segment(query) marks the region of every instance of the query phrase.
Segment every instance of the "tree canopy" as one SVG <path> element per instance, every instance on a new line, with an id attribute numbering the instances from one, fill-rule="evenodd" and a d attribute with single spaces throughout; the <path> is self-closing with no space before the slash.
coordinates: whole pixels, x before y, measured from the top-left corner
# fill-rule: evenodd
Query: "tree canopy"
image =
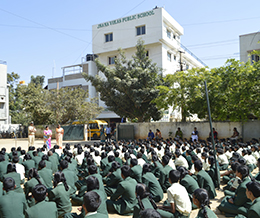
<path id="1" fill-rule="evenodd" d="M 80 122 L 84 123 L 97 116 L 102 110 L 102 108 L 98 106 L 95 99 L 87 100 L 89 94 L 80 87 L 72 89 L 67 87 L 56 90 L 50 90 L 43 89 L 44 80 L 44 76 L 31 77 L 31 82 L 27 85 L 22 85 L 18 84 L 19 74 L 12 73 L 8 75 L 8 82 L 10 85 L 10 108 L 10 114 L 12 118 L 12 123 L 17 123 L 26 125 L 33 120 L 35 124 L 55 124 L 59 123 L 62 124 L 71 123 L 76 120 Z"/>
<path id="2" fill-rule="evenodd" d="M 138 119 L 138 122 L 148 121 L 152 118 L 154 120 L 158 120 L 162 117 L 162 113 L 153 101 L 153 100 L 159 96 L 159 89 L 156 87 L 163 84 L 162 77 L 160 73 L 160 69 L 153 63 L 146 54 L 147 54 L 143 41 L 139 40 L 136 46 L 136 52 L 129 61 L 127 60 L 122 50 L 119 49 L 119 54 L 115 59 L 115 63 L 113 67 L 104 65 L 96 58 L 97 69 L 102 72 L 104 76 L 98 75 L 94 77 L 85 73 L 83 75 L 87 81 L 91 81 L 92 84 L 100 94 L 101 100 L 105 102 L 109 110 L 113 111 L 120 116 L 132 119 Z"/>
<path id="3" fill-rule="evenodd" d="M 165 109 L 172 105 L 175 108 L 179 108 L 181 109 L 183 121 L 193 114 L 197 114 L 200 119 L 207 119 L 208 117 L 204 81 L 208 82 L 207 83 L 210 102 L 212 119 L 216 121 L 224 121 L 228 120 L 233 121 L 244 121 L 250 118 L 260 118 L 260 98 L 259 94 L 260 84 L 260 63 L 249 61 L 245 63 L 230 58 L 223 66 L 216 68 L 210 70 L 206 68 L 196 69 L 196 68 L 183 72 L 177 72 L 173 75 L 167 75 L 164 79 L 166 84 L 170 86 L 159 86 L 161 96 L 155 100 L 158 106 Z"/>

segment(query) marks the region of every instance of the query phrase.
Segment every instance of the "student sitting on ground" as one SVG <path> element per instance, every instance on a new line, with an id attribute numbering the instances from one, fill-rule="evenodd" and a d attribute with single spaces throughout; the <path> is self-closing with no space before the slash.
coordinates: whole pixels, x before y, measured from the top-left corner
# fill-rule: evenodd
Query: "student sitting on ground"
<path id="1" fill-rule="evenodd" d="M 137 200 L 135 194 L 135 190 L 137 182 L 133 179 L 130 177 L 131 173 L 131 169 L 130 166 L 126 165 L 121 168 L 121 175 L 123 179 L 118 185 L 116 192 L 111 196 L 110 200 L 107 200 L 107 207 L 108 211 L 113 213 L 114 212 L 118 213 L 121 215 L 131 213 L 133 212 L 133 209 L 137 202 Z"/>
<path id="2" fill-rule="evenodd" d="M 214 184 L 211 178 L 207 172 L 202 169 L 203 165 L 201 161 L 200 160 L 196 160 L 194 163 L 194 167 L 196 172 L 197 172 L 197 181 L 200 188 L 203 188 L 207 190 L 209 194 L 209 198 L 212 199 L 214 199 L 216 197 L 216 193 Z"/>
<path id="3" fill-rule="evenodd" d="M 238 213 L 239 208 L 242 212 L 243 209 L 243 213 L 241 212 L 243 215 L 247 215 L 247 210 L 251 205 L 252 204 L 250 200 L 246 197 L 246 185 L 249 181 L 250 183 L 250 178 L 248 177 L 249 173 L 248 167 L 244 165 L 241 165 L 237 167 L 236 176 L 240 178 L 241 182 L 235 192 L 233 196 L 228 196 L 223 199 L 221 203 L 218 207 L 219 210 L 226 213 L 226 215 L 234 215 L 238 214 Z"/>
<path id="4" fill-rule="evenodd" d="M 192 207 L 190 199 L 188 193 L 185 188 L 180 184 L 178 182 L 180 178 L 180 172 L 177 170 L 171 170 L 169 174 L 169 180 L 171 184 L 167 191 L 167 202 L 164 203 L 165 206 L 162 207 L 163 210 L 166 210 L 172 213 L 173 213 L 175 218 L 184 218 L 189 217 L 190 213 L 191 213 Z"/>
<path id="5" fill-rule="evenodd" d="M 210 209 L 209 205 L 209 201 L 208 192 L 204 189 L 197 189 L 194 191 L 193 198 L 193 203 L 200 209 L 198 213 L 196 218 L 217 218 L 216 214 Z"/>
<path id="6" fill-rule="evenodd" d="M 106 218 L 108 217 L 104 214 L 98 213 L 97 211 L 101 203 L 101 199 L 99 195 L 95 192 L 93 191 L 89 191 L 91 192 L 87 192 L 84 197 L 84 202 L 82 206 L 84 210 L 86 215 L 85 217 L 92 218 Z"/>
<path id="7" fill-rule="evenodd" d="M 238 218 L 255 218 L 260 217 L 260 209 L 259 211 L 260 205 L 260 183 L 256 181 L 252 181 L 246 184 L 246 192 L 247 198 L 251 200 L 252 201 L 252 205 L 249 209 L 246 216 L 244 216 L 240 214 L 235 217 Z M 240 213 L 240 210 L 238 210 L 238 213 Z"/>
<path id="8" fill-rule="evenodd" d="M 25 216 L 23 215 L 27 206 L 26 205 L 26 201 L 25 197 L 23 193 L 18 193 L 15 191 L 14 191 L 16 187 L 14 178 L 8 177 L 4 179 L 3 186 L 4 191 L 6 191 L 6 194 L 0 197 L 0 217 L 7 218 L 22 218 Z"/>
<path id="9" fill-rule="evenodd" d="M 56 205 L 54 202 L 51 202 L 45 201 L 47 194 L 47 189 L 44 185 L 40 184 L 38 184 L 33 188 L 32 193 L 32 195 L 35 200 L 35 205 L 27 209 L 25 214 L 26 218 L 36 218 L 34 217 L 41 218 L 47 218 L 45 217 L 52 218 L 56 218 L 58 217 L 58 213 Z"/>

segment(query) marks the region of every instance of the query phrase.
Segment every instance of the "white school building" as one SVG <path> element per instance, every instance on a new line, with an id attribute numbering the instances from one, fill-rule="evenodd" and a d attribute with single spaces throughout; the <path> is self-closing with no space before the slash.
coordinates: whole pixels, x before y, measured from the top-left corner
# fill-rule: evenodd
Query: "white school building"
<path id="1" fill-rule="evenodd" d="M 163 76 L 169 74 L 173 74 L 177 71 L 190 69 L 194 67 L 205 67 L 204 63 L 181 44 L 181 37 L 184 33 L 183 27 L 169 14 L 163 9 L 165 8 L 157 7 L 152 10 L 113 20 L 94 25 L 92 27 L 92 50 L 93 54 L 98 56 L 101 62 L 106 65 L 114 66 L 114 60 L 118 53 L 118 49 L 120 48 L 124 51 L 126 58 L 130 59 L 135 52 L 135 47 L 139 38 L 143 40 L 149 57 L 157 66 L 163 69 Z M 80 85 L 88 90 L 90 98 L 95 97 L 99 97 L 95 90 L 89 82 L 84 81 L 84 79 L 78 75 L 77 79 L 69 75 L 74 74 L 73 70 L 65 73 L 64 69 L 75 68 L 75 65 L 63 68 L 63 76 L 59 78 L 48 79 L 48 89 L 52 89 L 57 87 L 57 80 L 59 80 L 59 87 L 70 86 L 76 86 Z M 89 66 L 95 65 L 94 61 L 94 56 L 92 59 L 87 57 L 80 64 L 76 65 L 79 69 L 76 74 L 81 74 L 85 65 L 88 65 L 88 73 L 92 75 L 103 75 L 94 67 Z M 181 113 L 177 110 L 173 111 L 169 108 L 165 113 L 161 121 L 181 121 Z M 98 118 L 108 119 L 111 118 L 120 118 L 114 113 L 106 110 L 100 114 Z M 99 98 L 99 105 L 106 108 L 106 106 Z M 66 80 L 66 76 L 71 78 L 70 80 Z"/>

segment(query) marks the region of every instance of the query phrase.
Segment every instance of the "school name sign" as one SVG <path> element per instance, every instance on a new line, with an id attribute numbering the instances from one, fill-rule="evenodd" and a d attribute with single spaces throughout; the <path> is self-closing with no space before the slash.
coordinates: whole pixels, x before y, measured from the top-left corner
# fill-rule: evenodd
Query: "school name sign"
<path id="1" fill-rule="evenodd" d="M 99 24 L 98 23 L 97 29 L 105 27 L 112 25 L 113 25 L 126 22 L 133 20 L 135 20 L 146 17 L 154 15 L 154 11 L 152 9 L 151 11 L 145 12 L 138 14 L 122 18 L 121 18 L 107 22 Z"/>

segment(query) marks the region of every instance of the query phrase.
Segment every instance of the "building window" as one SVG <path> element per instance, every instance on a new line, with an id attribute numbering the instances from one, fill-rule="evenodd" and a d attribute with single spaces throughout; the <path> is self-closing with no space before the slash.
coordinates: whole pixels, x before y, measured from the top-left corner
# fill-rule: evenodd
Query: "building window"
<path id="1" fill-rule="evenodd" d="M 116 56 L 112 56 L 114 57 L 108 57 L 108 64 L 111 65 L 115 64 L 115 60 Z"/>
<path id="2" fill-rule="evenodd" d="M 146 56 L 149 57 L 149 51 L 146 51 Z"/>
<path id="3" fill-rule="evenodd" d="M 145 24 L 144 26 L 136 27 L 136 33 L 137 37 L 138 35 L 142 35 L 146 34 Z"/>
<path id="4" fill-rule="evenodd" d="M 171 38 L 171 31 L 167 29 L 167 36 L 170 40 Z"/>
<path id="5" fill-rule="evenodd" d="M 186 65 L 186 70 L 190 69 L 189 68 L 189 65 L 187 63 Z"/>
<path id="6" fill-rule="evenodd" d="M 176 55 L 174 55 L 174 59 L 176 62 Z"/>
<path id="7" fill-rule="evenodd" d="M 252 54 L 251 57 L 251 62 L 253 63 L 254 62 L 258 62 L 259 60 L 259 56 L 255 54 Z"/>
<path id="8" fill-rule="evenodd" d="M 171 61 L 171 53 L 169 52 L 167 52 L 167 60 L 170 61 Z"/>
<path id="9" fill-rule="evenodd" d="M 113 33 L 108 33 L 110 34 L 105 34 L 105 42 L 108 42 L 113 41 Z"/>

